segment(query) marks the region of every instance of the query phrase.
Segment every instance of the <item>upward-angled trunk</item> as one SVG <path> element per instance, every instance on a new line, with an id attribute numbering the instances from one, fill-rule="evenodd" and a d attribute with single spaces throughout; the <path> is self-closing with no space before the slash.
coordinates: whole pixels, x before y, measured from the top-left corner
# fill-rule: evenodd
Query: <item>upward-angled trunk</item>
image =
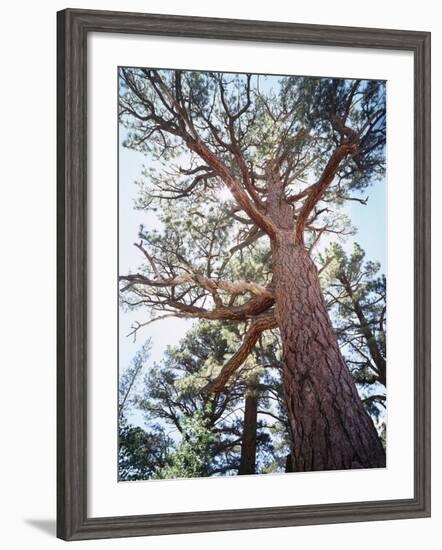
<path id="1" fill-rule="evenodd" d="M 240 475 L 255 474 L 256 462 L 257 429 L 257 405 L 258 399 L 255 391 L 252 390 L 247 392 L 245 399 L 245 405 L 241 453 L 239 472 Z"/>
<path id="2" fill-rule="evenodd" d="M 341 276 L 340 280 L 344 287 L 353 305 L 354 311 L 358 319 L 361 333 L 365 339 L 372 360 L 377 371 L 377 380 L 386 387 L 387 383 L 386 378 L 386 361 L 379 347 L 375 337 L 366 318 L 360 303 L 353 292 L 350 282 L 345 276 Z"/>
<path id="3" fill-rule="evenodd" d="M 292 230 L 282 229 L 272 243 L 273 268 L 276 316 L 280 330 L 283 348 L 283 385 L 293 446 L 292 465 L 294 471 L 303 471 L 381 467 L 385 467 L 385 453 L 372 421 L 364 408 L 351 375 L 347 368 L 341 355 L 336 336 L 327 312 L 319 282 L 318 272 L 302 243 L 295 243 Z"/>

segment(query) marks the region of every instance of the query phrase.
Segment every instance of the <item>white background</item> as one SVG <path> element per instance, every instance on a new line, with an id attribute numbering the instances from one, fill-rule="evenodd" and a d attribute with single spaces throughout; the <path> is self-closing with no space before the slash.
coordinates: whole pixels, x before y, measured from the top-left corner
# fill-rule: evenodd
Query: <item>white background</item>
<path id="1" fill-rule="evenodd" d="M 54 538 L 55 498 L 55 85 L 55 10 L 67 7 L 61 0 L 43 3 L 21 2 L 14 7 L 10 4 L 2 8 L 2 57 L 1 114 L 2 192 L 0 217 L 2 249 L 2 378 L 1 418 L 3 423 L 1 460 L 2 546 L 13 549 L 26 547 L 49 549 L 64 544 Z M 286 545 L 311 548 L 372 549 L 376 544 L 388 548 L 390 544 L 405 550 L 418 547 L 439 549 L 442 532 L 442 490 L 440 464 L 442 458 L 441 399 L 435 392 L 433 403 L 433 519 L 249 531 L 79 543 L 87 547 L 140 548 L 149 545 L 157 549 L 181 548 L 210 549 L 245 546 L 260 549 Z M 362 9 L 356 11 L 354 2 L 317 0 L 309 3 L 293 3 L 276 0 L 265 4 L 224 0 L 221 4 L 190 0 L 185 3 L 169 0 L 147 2 L 106 0 L 92 4 L 72 2 L 69 7 L 87 7 L 197 15 L 294 21 L 298 22 L 430 30 L 433 34 L 433 98 L 442 98 L 442 31 L 435 1 L 391 3 L 373 0 Z M 436 282 L 441 268 L 441 217 L 438 211 L 442 195 L 439 183 L 442 175 L 437 153 L 442 147 L 442 138 L 436 125 L 441 119 L 440 103 L 433 101 L 433 149 L 434 153 L 433 190 L 434 219 L 433 224 L 433 274 Z M 434 317 L 433 389 L 442 387 L 438 338 L 442 328 L 437 310 L 442 306 L 440 285 L 433 285 Z"/>

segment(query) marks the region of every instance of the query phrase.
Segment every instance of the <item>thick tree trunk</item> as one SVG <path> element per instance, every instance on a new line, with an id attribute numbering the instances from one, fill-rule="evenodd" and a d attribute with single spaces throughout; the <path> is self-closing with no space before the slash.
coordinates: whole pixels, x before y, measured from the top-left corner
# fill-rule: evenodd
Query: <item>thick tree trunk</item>
<path id="1" fill-rule="evenodd" d="M 239 472 L 240 475 L 251 474 L 255 474 L 256 464 L 257 423 L 257 415 L 258 401 L 256 392 L 250 390 L 245 397 L 245 406 L 241 454 Z"/>
<path id="2" fill-rule="evenodd" d="M 285 471 L 287 473 L 293 472 L 292 455 L 293 454 L 289 453 L 286 458 Z"/>
<path id="3" fill-rule="evenodd" d="M 372 421 L 365 410 L 354 383 L 341 355 L 336 336 L 327 312 L 319 282 L 318 272 L 302 243 L 295 243 L 292 230 L 282 230 L 272 244 L 276 316 L 281 334 L 283 349 L 283 385 L 293 446 L 292 463 L 293 471 L 309 471 L 360 468 L 385 467 L 385 453 Z"/>

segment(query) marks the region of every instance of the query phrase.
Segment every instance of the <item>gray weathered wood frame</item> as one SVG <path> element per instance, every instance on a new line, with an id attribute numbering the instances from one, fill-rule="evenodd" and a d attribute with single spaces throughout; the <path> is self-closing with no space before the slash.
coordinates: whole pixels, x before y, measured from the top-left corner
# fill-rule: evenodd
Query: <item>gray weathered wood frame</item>
<path id="1" fill-rule="evenodd" d="M 423 32 L 191 17 L 68 9 L 58 13 L 57 60 L 58 78 L 58 162 L 57 167 L 58 195 L 58 323 L 57 356 L 58 368 L 57 397 L 58 419 L 57 425 L 58 469 L 57 536 L 66 540 L 152 535 L 360 521 L 426 517 L 430 515 L 430 33 Z M 87 35 L 91 32 L 137 34 L 321 45 L 410 51 L 414 54 L 415 138 L 414 151 L 415 291 L 414 330 L 415 346 L 414 369 L 415 382 L 414 499 L 279 507 L 95 518 L 87 517 L 87 179 Z"/>

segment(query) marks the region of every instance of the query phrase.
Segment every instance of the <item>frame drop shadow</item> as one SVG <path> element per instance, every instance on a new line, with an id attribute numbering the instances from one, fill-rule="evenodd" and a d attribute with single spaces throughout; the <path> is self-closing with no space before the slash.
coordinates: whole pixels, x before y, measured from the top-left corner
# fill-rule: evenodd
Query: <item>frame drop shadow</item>
<path id="1" fill-rule="evenodd" d="M 45 533 L 55 537 L 56 535 L 56 519 L 25 519 L 24 522 L 29 525 Z"/>

